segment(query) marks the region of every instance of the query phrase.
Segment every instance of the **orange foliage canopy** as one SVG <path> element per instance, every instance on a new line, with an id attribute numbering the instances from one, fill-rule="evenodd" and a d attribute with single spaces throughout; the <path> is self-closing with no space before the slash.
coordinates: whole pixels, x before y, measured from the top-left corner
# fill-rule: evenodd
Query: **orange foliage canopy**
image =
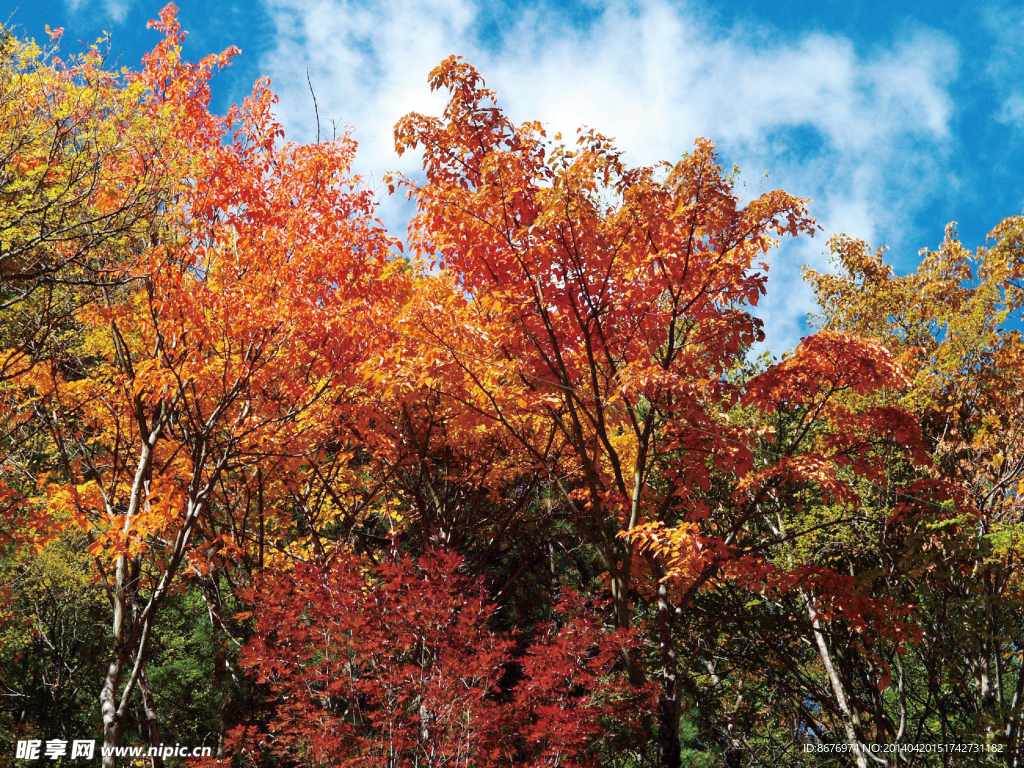
<path id="1" fill-rule="evenodd" d="M 402 268 L 391 257 L 393 242 L 373 215 L 373 197 L 348 171 L 356 146 L 347 136 L 314 147 L 282 143 L 282 129 L 273 119 L 274 97 L 265 81 L 258 82 L 251 97 L 222 118 L 209 113 L 209 77 L 235 53 L 234 49 L 189 65 L 180 56 L 184 36 L 169 5 L 155 26 L 164 36 L 137 74 L 99 78 L 94 87 L 135 93 L 143 119 L 158 127 L 159 142 L 146 147 L 146 161 L 161 165 L 161 203 L 149 211 L 147 237 L 117 284 L 96 289 L 100 295 L 75 314 L 81 329 L 71 361 L 51 360 L 10 381 L 11 396 L 44 417 L 44 428 L 60 471 L 40 477 L 35 517 L 40 543 L 70 527 L 83 530 L 113 606 L 112 656 L 101 698 L 106 743 L 116 743 L 132 692 L 142 673 L 148 638 L 161 605 L 183 571 L 198 578 L 241 557 L 252 536 L 251 489 L 260 484 L 262 533 L 264 511 L 279 530 L 289 526 L 288 510 L 275 499 L 303 480 L 294 470 L 337 444 L 340 431 L 360 418 L 351 388 L 363 381 L 357 367 L 383 340 L 357 323 L 382 322 L 404 295 Z M 308 542 L 292 539 L 289 545 L 301 552 Z"/>
<path id="2" fill-rule="evenodd" d="M 549 143 L 539 123 L 510 124 L 473 68 L 453 56 L 432 72 L 431 85 L 452 94 L 442 119 L 410 114 L 395 129 L 399 152 L 422 146 L 427 182 L 419 187 L 406 180 L 420 211 L 409 229 L 412 253 L 440 269 L 424 275 L 401 320 L 410 335 L 429 340 L 400 353 L 412 362 L 414 392 L 437 392 L 457 404 L 467 427 L 505 432 L 513 442 L 513 470 L 536 472 L 555 486 L 601 551 L 611 577 L 623 626 L 628 625 L 626 595 L 632 556 L 616 533 L 675 514 L 690 485 L 704 482 L 710 454 L 725 468 L 749 466 L 751 456 L 726 438 L 736 433 L 721 417 L 740 392 L 722 376 L 761 335 L 759 322 L 746 311 L 764 293 L 766 277 L 753 266 L 774 244 L 772 236 L 812 230 L 803 201 L 774 191 L 741 208 L 709 142 L 703 140 L 675 166 L 628 168 L 609 140 L 593 132 L 581 133 L 575 148 Z M 656 489 L 650 481 L 659 474 L 668 479 Z"/>
<path id="3" fill-rule="evenodd" d="M 316 146 L 278 145 L 283 131 L 271 118 L 275 98 L 263 81 L 243 104 L 221 119 L 207 112 L 209 76 L 232 52 L 189 66 L 179 58 L 183 36 L 170 5 L 157 25 L 166 35 L 137 76 L 154 111 L 169 120 L 163 156 L 176 183 L 162 215 L 153 218 L 150 242 L 128 284 L 80 313 L 86 328 L 84 348 L 100 360 L 86 378 L 65 376 L 61 370 L 37 371 L 21 383 L 55 410 L 53 440 L 66 449 L 71 484 L 51 479 L 45 489 L 52 512 L 66 507 L 72 519 L 92 532 L 95 553 L 105 562 L 167 545 L 178 559 L 196 523 L 214 504 L 215 487 L 226 478 L 295 465 L 334 439 L 340 424 L 348 417 L 346 388 L 361 380 L 355 368 L 381 340 L 352 321 L 381 321 L 402 295 L 401 269 L 391 260 L 392 241 L 372 216 L 373 198 L 348 171 L 356 146 L 348 137 Z M 222 499 L 221 513 L 231 508 L 230 499 Z"/>
<path id="4" fill-rule="evenodd" d="M 781 236 L 814 232 L 805 201 L 775 190 L 742 206 L 709 141 L 701 140 L 678 163 L 630 169 L 610 140 L 592 131 L 581 131 L 574 146 L 549 141 L 539 123 L 511 124 L 474 68 L 452 56 L 430 74 L 431 87 L 451 94 L 441 118 L 409 114 L 395 128 L 397 151 L 422 149 L 425 183 L 397 179 L 416 199 L 418 213 L 410 226 L 411 252 L 425 268 L 399 322 L 406 340 L 389 353 L 406 367 L 393 388 L 397 398 L 413 402 L 435 397 L 452 405 L 448 418 L 467 434 L 503 434 L 509 446 L 506 478 L 534 474 L 551 486 L 581 536 L 595 547 L 605 568 L 620 628 L 630 627 L 635 602 L 649 601 L 657 616 L 661 691 L 660 765 L 678 765 L 680 688 L 674 645 L 675 622 L 699 591 L 729 577 L 767 589 L 798 588 L 800 564 L 775 565 L 752 554 L 790 534 L 779 515 L 809 494 L 822 504 L 856 505 L 858 481 L 884 481 L 888 453 L 924 460 L 914 419 L 885 398 L 908 383 L 899 365 L 882 346 L 838 333 L 806 338 L 794 355 L 747 382 L 741 374 L 746 354 L 763 335 L 751 311 L 767 288 L 763 258 Z M 814 584 L 839 590 L 836 600 L 880 613 L 855 595 L 849 580 L 816 578 Z M 644 677 L 634 659 L 626 660 L 635 682 Z M 758 429 L 751 424 L 776 418 L 780 427 Z"/>
<path id="5" fill-rule="evenodd" d="M 757 262 L 775 243 L 773 236 L 814 231 L 803 201 L 775 190 L 741 208 L 709 142 L 702 140 L 678 164 L 629 169 L 609 140 L 593 132 L 582 132 L 574 148 L 548 142 L 539 123 L 514 126 L 499 110 L 475 69 L 453 56 L 431 73 L 431 87 L 448 89 L 451 97 L 441 119 L 411 113 L 395 127 L 398 151 L 422 147 L 426 184 L 400 179 L 417 199 L 418 214 L 409 228 L 412 252 L 436 268 L 424 274 L 400 321 L 410 341 L 395 348 L 407 368 L 399 378 L 399 396 L 413 399 L 438 394 L 451 403 L 466 432 L 500 432 L 510 437 L 509 472 L 535 472 L 555 486 L 586 534 L 603 551 L 622 626 L 628 626 L 627 591 L 638 566 L 661 579 L 693 571 L 690 588 L 704 585 L 762 516 L 771 499 L 805 486 L 816 487 L 825 503 L 858 501 L 852 479 L 840 473 L 881 481 L 886 448 L 906 452 L 924 462 L 915 420 L 894 404 L 869 402 L 871 396 L 906 387 L 908 380 L 899 363 L 879 344 L 839 333 L 820 333 L 804 340 L 793 355 L 746 382 L 733 375 L 753 342 L 761 338 L 760 322 L 748 312 L 766 289 L 765 265 Z M 694 540 L 688 565 L 659 557 L 649 533 L 666 527 Z M 799 415 L 785 436 L 747 428 L 729 412 L 737 406 L 766 420 L 781 409 Z M 732 486 L 732 504 L 713 511 L 705 496 L 717 476 Z M 634 565 L 634 545 L 651 557 L 643 566 Z"/>

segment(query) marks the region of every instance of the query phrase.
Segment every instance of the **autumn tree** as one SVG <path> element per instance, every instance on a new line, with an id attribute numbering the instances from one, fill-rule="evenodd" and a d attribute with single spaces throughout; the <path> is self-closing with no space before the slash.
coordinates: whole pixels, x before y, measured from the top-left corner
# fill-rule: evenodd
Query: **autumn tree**
<path id="1" fill-rule="evenodd" d="M 138 81 L 121 83 L 118 74 L 104 69 L 100 40 L 84 53 L 61 60 L 53 48 L 45 50 L 0 29 L 0 205 L 0 430 L 3 459 L 12 470 L 3 479 L 4 511 L 0 542 L 20 541 L 20 531 L 33 528 L 20 504 L 43 472 L 54 468 L 39 447 L 39 436 L 25 424 L 32 409 L 16 388 L 5 390 L 6 384 L 44 364 L 80 371 L 90 363 L 81 356 L 78 341 L 84 329 L 76 314 L 87 305 L 104 299 L 106 291 L 121 289 L 137 275 L 138 257 L 150 241 L 154 220 L 166 192 L 167 119 L 138 102 L 143 87 Z"/>
<path id="2" fill-rule="evenodd" d="M 408 327 L 436 346 L 417 350 L 423 377 L 481 421 L 498 423 L 513 436 L 526 463 L 555 486 L 579 528 L 601 555 L 621 628 L 631 626 L 635 548 L 626 530 L 691 511 L 692 488 L 703 482 L 711 455 L 721 464 L 750 460 L 727 439 L 732 429 L 719 418 L 737 392 L 722 376 L 760 336 L 759 323 L 745 310 L 763 294 L 765 277 L 754 264 L 773 244 L 769 233 L 795 233 L 812 229 L 801 200 L 773 192 L 740 209 L 707 141 L 677 164 L 629 170 L 608 140 L 593 132 L 582 133 L 575 148 L 548 144 L 538 123 L 513 126 L 497 108 L 474 68 L 452 57 L 431 73 L 431 88 L 448 88 L 451 97 L 442 120 L 410 114 L 395 128 L 398 151 L 423 147 L 426 183 L 409 186 L 419 205 L 410 240 L 414 253 L 440 268 L 438 275 L 424 275 L 417 300 L 406 310 Z M 679 680 L 672 631 L 678 606 L 670 603 L 663 583 L 656 598 L 661 638 L 661 765 L 678 765 Z M 634 681 L 642 677 L 637 660 L 629 660 Z"/>
<path id="3" fill-rule="evenodd" d="M 94 362 L 89 367 L 36 366 L 10 382 L 9 397 L 30 407 L 60 465 L 58 472 L 38 478 L 37 516 L 41 539 L 73 526 L 84 530 L 112 608 L 109 666 L 99 695 L 106 746 L 117 745 L 128 705 L 138 689 L 147 713 L 150 741 L 159 743 L 159 724 L 147 675 L 147 645 L 162 605 L 183 576 L 203 577 L 212 568 L 231 562 L 248 542 L 246 518 L 227 526 L 220 521 L 249 511 L 233 492 L 245 477 L 280 472 L 278 490 L 296 484 L 294 472 L 305 459 L 335 445 L 351 399 L 344 394 L 355 365 L 375 342 L 373 335 L 351 332 L 347 319 L 376 316 L 401 294 L 399 271 L 390 260 L 390 242 L 372 216 L 372 198 L 348 172 L 355 145 L 346 137 L 316 147 L 281 144 L 281 128 L 272 121 L 273 96 L 262 81 L 247 102 L 221 119 L 208 112 L 208 78 L 231 58 L 232 50 L 193 65 L 181 60 L 182 33 L 170 5 L 156 25 L 165 38 L 145 59 L 142 71 L 100 81 L 105 88 L 130 92 L 147 119 L 163 124 L 170 145 L 153 149 L 163 164 L 165 191 L 159 218 L 150 223 L 150 236 L 133 255 L 130 278 L 75 313 L 82 327 L 77 354 Z M 288 514 L 273 497 L 267 514 Z M 302 549 L 304 541 L 276 542 Z"/>
<path id="4" fill-rule="evenodd" d="M 629 627 L 637 604 L 651 607 L 658 653 L 653 672 L 660 678 L 658 764 L 679 765 L 683 678 L 677 656 L 679 623 L 699 592 L 735 575 L 756 591 L 798 583 L 795 570 L 776 576 L 746 555 L 771 538 L 789 535 L 777 527 L 797 487 L 814 486 L 823 497 L 855 503 L 841 470 L 872 477 L 877 470 L 876 443 L 914 451 L 914 420 L 897 408 L 861 409 L 837 404 L 844 393 L 903 386 L 903 374 L 882 347 L 850 337 L 823 335 L 806 340 L 793 358 L 749 382 L 733 375 L 762 330 L 751 312 L 767 285 L 763 258 L 778 236 L 813 232 L 804 201 L 775 190 L 741 208 L 709 142 L 701 140 L 678 164 L 629 169 L 609 140 L 591 131 L 581 132 L 574 148 L 548 142 L 539 123 L 509 123 L 473 68 L 452 57 L 431 73 L 431 88 L 447 88 L 451 97 L 441 119 L 409 114 L 396 127 L 397 149 L 423 148 L 424 184 L 401 180 L 415 197 L 419 211 L 409 229 L 412 252 L 432 265 L 401 321 L 416 340 L 418 381 L 461 405 L 462 417 L 489 429 L 498 426 L 514 439 L 521 462 L 555 488 L 579 532 L 600 555 L 620 627 Z M 755 454 L 757 432 L 729 413 L 740 404 L 769 413 L 782 404 L 803 414 L 790 435 L 780 435 L 770 454 Z M 847 586 L 823 591 L 822 599 L 858 602 Z M 627 659 L 634 682 L 645 676 L 638 657 Z M 810 596 L 810 617 L 818 615 Z"/>
<path id="5" fill-rule="evenodd" d="M 899 742 L 904 732 L 888 731 L 889 722 L 864 715 L 852 698 L 851 684 L 880 693 L 893 686 L 895 671 L 876 652 L 883 646 L 900 655 L 919 637 L 906 619 L 907 605 L 877 587 L 878 573 L 853 573 L 845 567 L 851 550 L 884 541 L 893 499 L 908 499 L 917 468 L 928 463 L 915 418 L 896 402 L 908 381 L 898 361 L 879 343 L 844 334 L 824 332 L 805 338 L 792 354 L 746 381 L 740 407 L 732 412 L 735 423 L 748 425 L 747 437 L 757 456 L 749 473 L 728 479 L 728 503 L 741 509 L 752 502 L 757 510 L 734 545 L 722 553 L 708 533 L 692 525 L 642 527 L 636 534 L 640 545 L 660 559 L 675 590 L 689 590 L 703 578 L 710 588 L 697 600 L 699 613 L 708 617 L 711 627 L 693 626 L 689 657 L 703 660 L 706 673 L 693 678 L 693 686 L 711 701 L 727 695 L 734 701 L 725 711 L 731 720 L 747 715 L 756 723 L 763 683 L 785 692 L 785 707 L 777 706 L 770 717 L 791 720 L 768 745 L 784 756 L 801 730 L 825 741 L 830 732 L 845 740 L 860 767 L 869 764 L 871 742 Z M 839 638 L 858 645 L 857 657 L 867 659 L 864 679 L 851 682 L 837 660 L 846 650 Z M 727 752 L 756 752 L 758 747 L 749 731 L 741 736 L 722 734 Z M 717 716 L 716 706 L 705 700 L 700 708 Z M 905 509 L 909 517 L 917 515 L 913 506 Z M 809 669 L 820 668 L 820 676 L 809 675 Z"/>
<path id="6" fill-rule="evenodd" d="M 990 244 L 972 253 L 961 245 L 951 224 L 939 250 L 923 250 L 917 270 L 901 277 L 861 240 L 840 236 L 831 243 L 837 274 L 807 273 L 822 310 L 816 321 L 824 328 L 846 329 L 878 340 L 898 354 L 913 379 L 901 402 L 919 416 L 935 466 L 922 480 L 922 488 L 943 488 L 943 494 L 926 504 L 902 498 L 896 519 L 904 540 L 887 555 L 899 568 L 897 580 L 906 601 L 916 604 L 923 639 L 909 660 L 919 672 L 909 689 L 911 725 L 939 717 L 938 737 L 1004 742 L 1009 764 L 1019 763 L 1023 681 L 1017 653 L 1021 625 L 1019 552 L 1024 446 L 1021 431 L 1021 361 L 1024 350 L 1016 323 L 1021 315 L 1021 217 L 1010 217 L 991 231 Z M 907 520 L 901 509 L 917 506 L 918 514 Z"/>
<path id="7" fill-rule="evenodd" d="M 0 279 L 5 357 L 0 365 L 0 376 L 11 377 L 44 353 L 49 332 L 60 329 L 76 305 L 96 297 L 96 287 L 116 285 L 129 277 L 132 264 L 149 236 L 150 223 L 162 198 L 165 141 L 161 123 L 150 110 L 139 107 L 140 83 L 117 85 L 118 75 L 103 68 L 102 39 L 83 54 L 61 61 L 53 50 L 44 51 L 34 43 L 21 41 L 6 30 L 0 30 L 0 117 L 5 127 L 0 136 Z"/>

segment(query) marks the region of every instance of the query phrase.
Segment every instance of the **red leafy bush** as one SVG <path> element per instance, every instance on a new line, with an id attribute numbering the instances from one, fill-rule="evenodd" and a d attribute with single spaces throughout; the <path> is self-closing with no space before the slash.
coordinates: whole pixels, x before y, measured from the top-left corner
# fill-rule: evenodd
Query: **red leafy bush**
<path id="1" fill-rule="evenodd" d="M 599 766 L 601 745 L 614 737 L 612 722 L 643 722 L 650 709 L 650 692 L 630 686 L 615 669 L 630 635 L 609 632 L 580 599 L 570 593 L 558 606 L 559 620 L 543 628 L 525 651 L 487 626 L 497 607 L 488 601 L 480 585 L 460 572 L 461 560 L 452 554 L 432 553 L 417 560 L 401 558 L 370 568 L 354 556 L 340 555 L 325 567 L 305 565 L 260 584 L 256 599 L 256 634 L 243 653 L 243 662 L 272 693 L 275 709 L 265 728 L 248 727 L 232 734 L 231 747 L 257 764 L 296 763 L 313 766 Z M 625 708 L 640 708 L 633 718 L 623 718 Z"/>

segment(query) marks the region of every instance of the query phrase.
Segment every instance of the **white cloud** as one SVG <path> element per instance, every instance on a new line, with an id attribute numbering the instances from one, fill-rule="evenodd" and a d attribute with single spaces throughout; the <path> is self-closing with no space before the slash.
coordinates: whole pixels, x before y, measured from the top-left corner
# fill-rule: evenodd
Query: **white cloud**
<path id="1" fill-rule="evenodd" d="M 899 240 L 900 223 L 926 200 L 949 142 L 950 100 L 947 89 L 957 70 L 957 49 L 945 36 L 927 29 L 906 28 L 891 49 L 864 53 L 845 38 L 817 33 L 784 40 L 769 29 L 715 27 L 695 7 L 654 0 L 633 4 L 610 2 L 596 7 L 596 16 L 580 28 L 541 5 L 487 40 L 482 37 L 484 6 L 472 0 L 388 0 L 370 5 L 349 0 L 266 0 L 278 33 L 276 47 L 263 63 L 281 97 L 279 114 L 291 136 L 308 140 L 315 135 L 312 103 L 306 81 L 307 65 L 320 104 L 321 130 L 331 131 L 326 115 L 351 124 L 360 143 L 359 170 L 378 179 L 385 169 L 417 170 L 415 159 L 395 157 L 391 135 L 393 124 L 408 111 L 440 112 L 444 98 L 427 90 L 426 73 L 450 53 L 461 54 L 478 67 L 513 120 L 540 119 L 570 137 L 582 123 L 614 137 L 636 164 L 678 158 L 699 135 L 714 139 L 728 162 L 737 162 L 749 175 L 747 199 L 758 194 L 761 172 L 770 167 L 772 184 L 816 201 L 811 208 L 827 232 L 844 231 L 872 240 Z M 796 343 L 814 301 L 798 274 L 803 263 L 826 267 L 823 238 L 788 245 L 773 258 L 769 294 L 760 312 L 768 324 L 769 342 L 777 351 Z M 394 230 L 402 229 L 409 207 L 387 200 L 383 215 Z"/>
<path id="2" fill-rule="evenodd" d="M 1021 84 L 1020 71 L 1024 64 L 1024 9 L 1017 7 L 1008 7 L 1003 3 L 995 3 L 986 8 L 982 16 L 988 29 L 995 38 L 986 67 L 987 73 L 995 89 L 1000 103 L 996 118 L 1024 132 L 1024 88 Z"/>
<path id="3" fill-rule="evenodd" d="M 131 0 L 102 0 L 99 3 L 103 8 L 109 19 L 118 24 L 122 23 L 126 18 L 131 5 Z M 91 0 L 65 0 L 67 7 L 74 13 L 88 9 L 92 4 Z"/>

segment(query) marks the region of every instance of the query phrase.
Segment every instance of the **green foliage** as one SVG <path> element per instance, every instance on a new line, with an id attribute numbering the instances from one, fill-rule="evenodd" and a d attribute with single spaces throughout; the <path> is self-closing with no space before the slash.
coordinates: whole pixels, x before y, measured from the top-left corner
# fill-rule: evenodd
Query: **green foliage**
<path id="1" fill-rule="evenodd" d="M 0 679 L 3 689 L 0 699 L 0 738 L 9 741 L 44 734 L 65 738 L 96 731 L 98 721 L 94 681 L 103 674 L 104 646 L 103 623 L 107 613 L 106 597 L 93 579 L 83 536 L 72 535 L 61 538 L 38 553 L 26 548 L 9 552 L 0 562 L 0 593 L 9 596 L 3 607 L 7 616 L 0 627 Z"/>

